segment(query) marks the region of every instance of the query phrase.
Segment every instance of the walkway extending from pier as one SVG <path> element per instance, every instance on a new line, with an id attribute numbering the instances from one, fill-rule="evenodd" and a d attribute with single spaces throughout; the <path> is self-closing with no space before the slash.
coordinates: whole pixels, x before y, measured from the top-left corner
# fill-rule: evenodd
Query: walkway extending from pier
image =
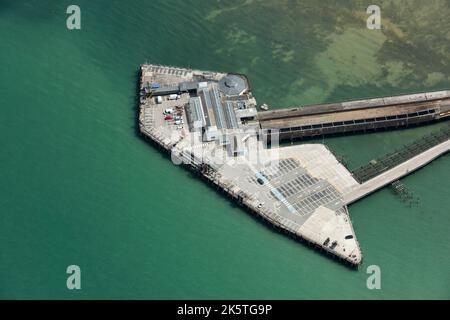
<path id="1" fill-rule="evenodd" d="M 448 140 L 431 148 L 403 163 L 371 179 L 358 186 L 357 188 L 344 195 L 344 203 L 348 205 L 397 180 L 424 166 L 440 156 L 450 151 L 450 140 Z"/>
<path id="2" fill-rule="evenodd" d="M 444 142 L 450 139 L 450 125 L 438 131 L 434 132 L 419 139 L 410 144 L 406 145 L 401 149 L 380 158 L 373 160 L 369 163 L 357 169 L 352 171 L 353 177 L 361 184 L 373 178 L 422 153 L 427 150 Z"/>

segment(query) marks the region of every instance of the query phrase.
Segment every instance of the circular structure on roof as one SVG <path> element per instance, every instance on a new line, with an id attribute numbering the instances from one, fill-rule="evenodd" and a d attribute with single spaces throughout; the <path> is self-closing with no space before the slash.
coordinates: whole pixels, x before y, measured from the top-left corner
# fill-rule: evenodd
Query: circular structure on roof
<path id="1" fill-rule="evenodd" d="M 238 84 L 232 79 L 229 79 L 225 81 L 225 85 L 230 88 L 234 88 L 237 87 Z"/>
<path id="2" fill-rule="evenodd" d="M 242 76 L 234 74 L 229 74 L 223 78 L 219 81 L 219 90 L 226 95 L 231 96 L 236 96 L 247 90 L 248 90 L 247 80 Z"/>

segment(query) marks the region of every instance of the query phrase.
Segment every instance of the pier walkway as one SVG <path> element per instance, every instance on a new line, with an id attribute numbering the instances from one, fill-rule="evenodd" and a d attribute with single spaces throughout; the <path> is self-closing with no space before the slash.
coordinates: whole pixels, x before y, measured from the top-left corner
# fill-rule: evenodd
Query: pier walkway
<path id="1" fill-rule="evenodd" d="M 423 152 L 448 140 L 450 140 L 450 126 L 437 132 L 432 133 L 410 144 L 406 145 L 401 149 L 375 160 L 373 160 L 369 163 L 353 171 L 352 172 L 353 177 L 361 184 L 398 165 L 418 155 Z"/>
<path id="2" fill-rule="evenodd" d="M 280 140 L 296 139 L 333 134 L 366 131 L 404 127 L 435 121 L 450 117 L 450 90 L 444 91 L 363 100 L 321 105 L 306 106 L 297 108 L 273 110 L 273 111 L 258 112 L 258 120 L 262 129 L 268 130 L 266 135 L 270 136 L 273 129 L 278 130 Z"/>
<path id="3" fill-rule="evenodd" d="M 450 139 L 429 149 L 385 172 L 361 184 L 356 188 L 350 192 L 344 195 L 344 203 L 348 205 L 395 181 L 403 177 L 424 166 L 440 156 L 450 151 Z"/>

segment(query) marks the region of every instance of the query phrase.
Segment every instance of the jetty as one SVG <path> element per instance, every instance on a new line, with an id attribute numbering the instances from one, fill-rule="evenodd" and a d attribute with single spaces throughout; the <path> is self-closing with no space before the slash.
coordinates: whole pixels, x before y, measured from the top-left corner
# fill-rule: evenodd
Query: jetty
<path id="1" fill-rule="evenodd" d="M 284 140 L 344 133 L 360 132 L 404 127 L 431 122 L 450 117 L 450 97 L 448 91 L 432 92 L 371 99 L 320 105 L 316 105 L 262 112 L 258 113 L 258 118 L 261 128 L 270 130 L 277 129 L 280 133 L 280 138 Z"/>
<path id="2" fill-rule="evenodd" d="M 225 73 L 149 64 L 141 65 L 140 86 L 139 129 L 142 135 L 164 151 L 169 153 L 174 164 L 182 165 L 198 174 L 204 180 L 274 228 L 311 245 L 325 253 L 355 267 L 362 263 L 363 255 L 356 237 L 348 210 L 348 205 L 407 175 L 449 151 L 450 144 L 448 128 L 437 134 L 428 136 L 389 155 L 351 172 L 322 144 L 304 144 L 279 147 L 278 142 L 318 136 L 405 127 L 439 121 L 447 121 L 450 116 L 450 90 L 319 105 L 305 106 L 267 111 L 259 111 L 248 78 L 241 74 Z"/>

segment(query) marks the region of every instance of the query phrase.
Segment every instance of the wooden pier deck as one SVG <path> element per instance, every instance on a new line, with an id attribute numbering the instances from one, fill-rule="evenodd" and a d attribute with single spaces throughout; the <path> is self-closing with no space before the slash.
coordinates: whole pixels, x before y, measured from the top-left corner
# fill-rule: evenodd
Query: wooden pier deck
<path id="1" fill-rule="evenodd" d="M 258 119 L 261 129 L 265 129 L 269 137 L 274 129 L 279 131 L 279 136 L 281 140 L 295 139 L 340 133 L 364 131 L 410 126 L 439 120 L 450 117 L 450 91 L 440 91 L 427 93 L 345 102 L 332 104 L 316 105 L 262 112 L 258 112 Z"/>

